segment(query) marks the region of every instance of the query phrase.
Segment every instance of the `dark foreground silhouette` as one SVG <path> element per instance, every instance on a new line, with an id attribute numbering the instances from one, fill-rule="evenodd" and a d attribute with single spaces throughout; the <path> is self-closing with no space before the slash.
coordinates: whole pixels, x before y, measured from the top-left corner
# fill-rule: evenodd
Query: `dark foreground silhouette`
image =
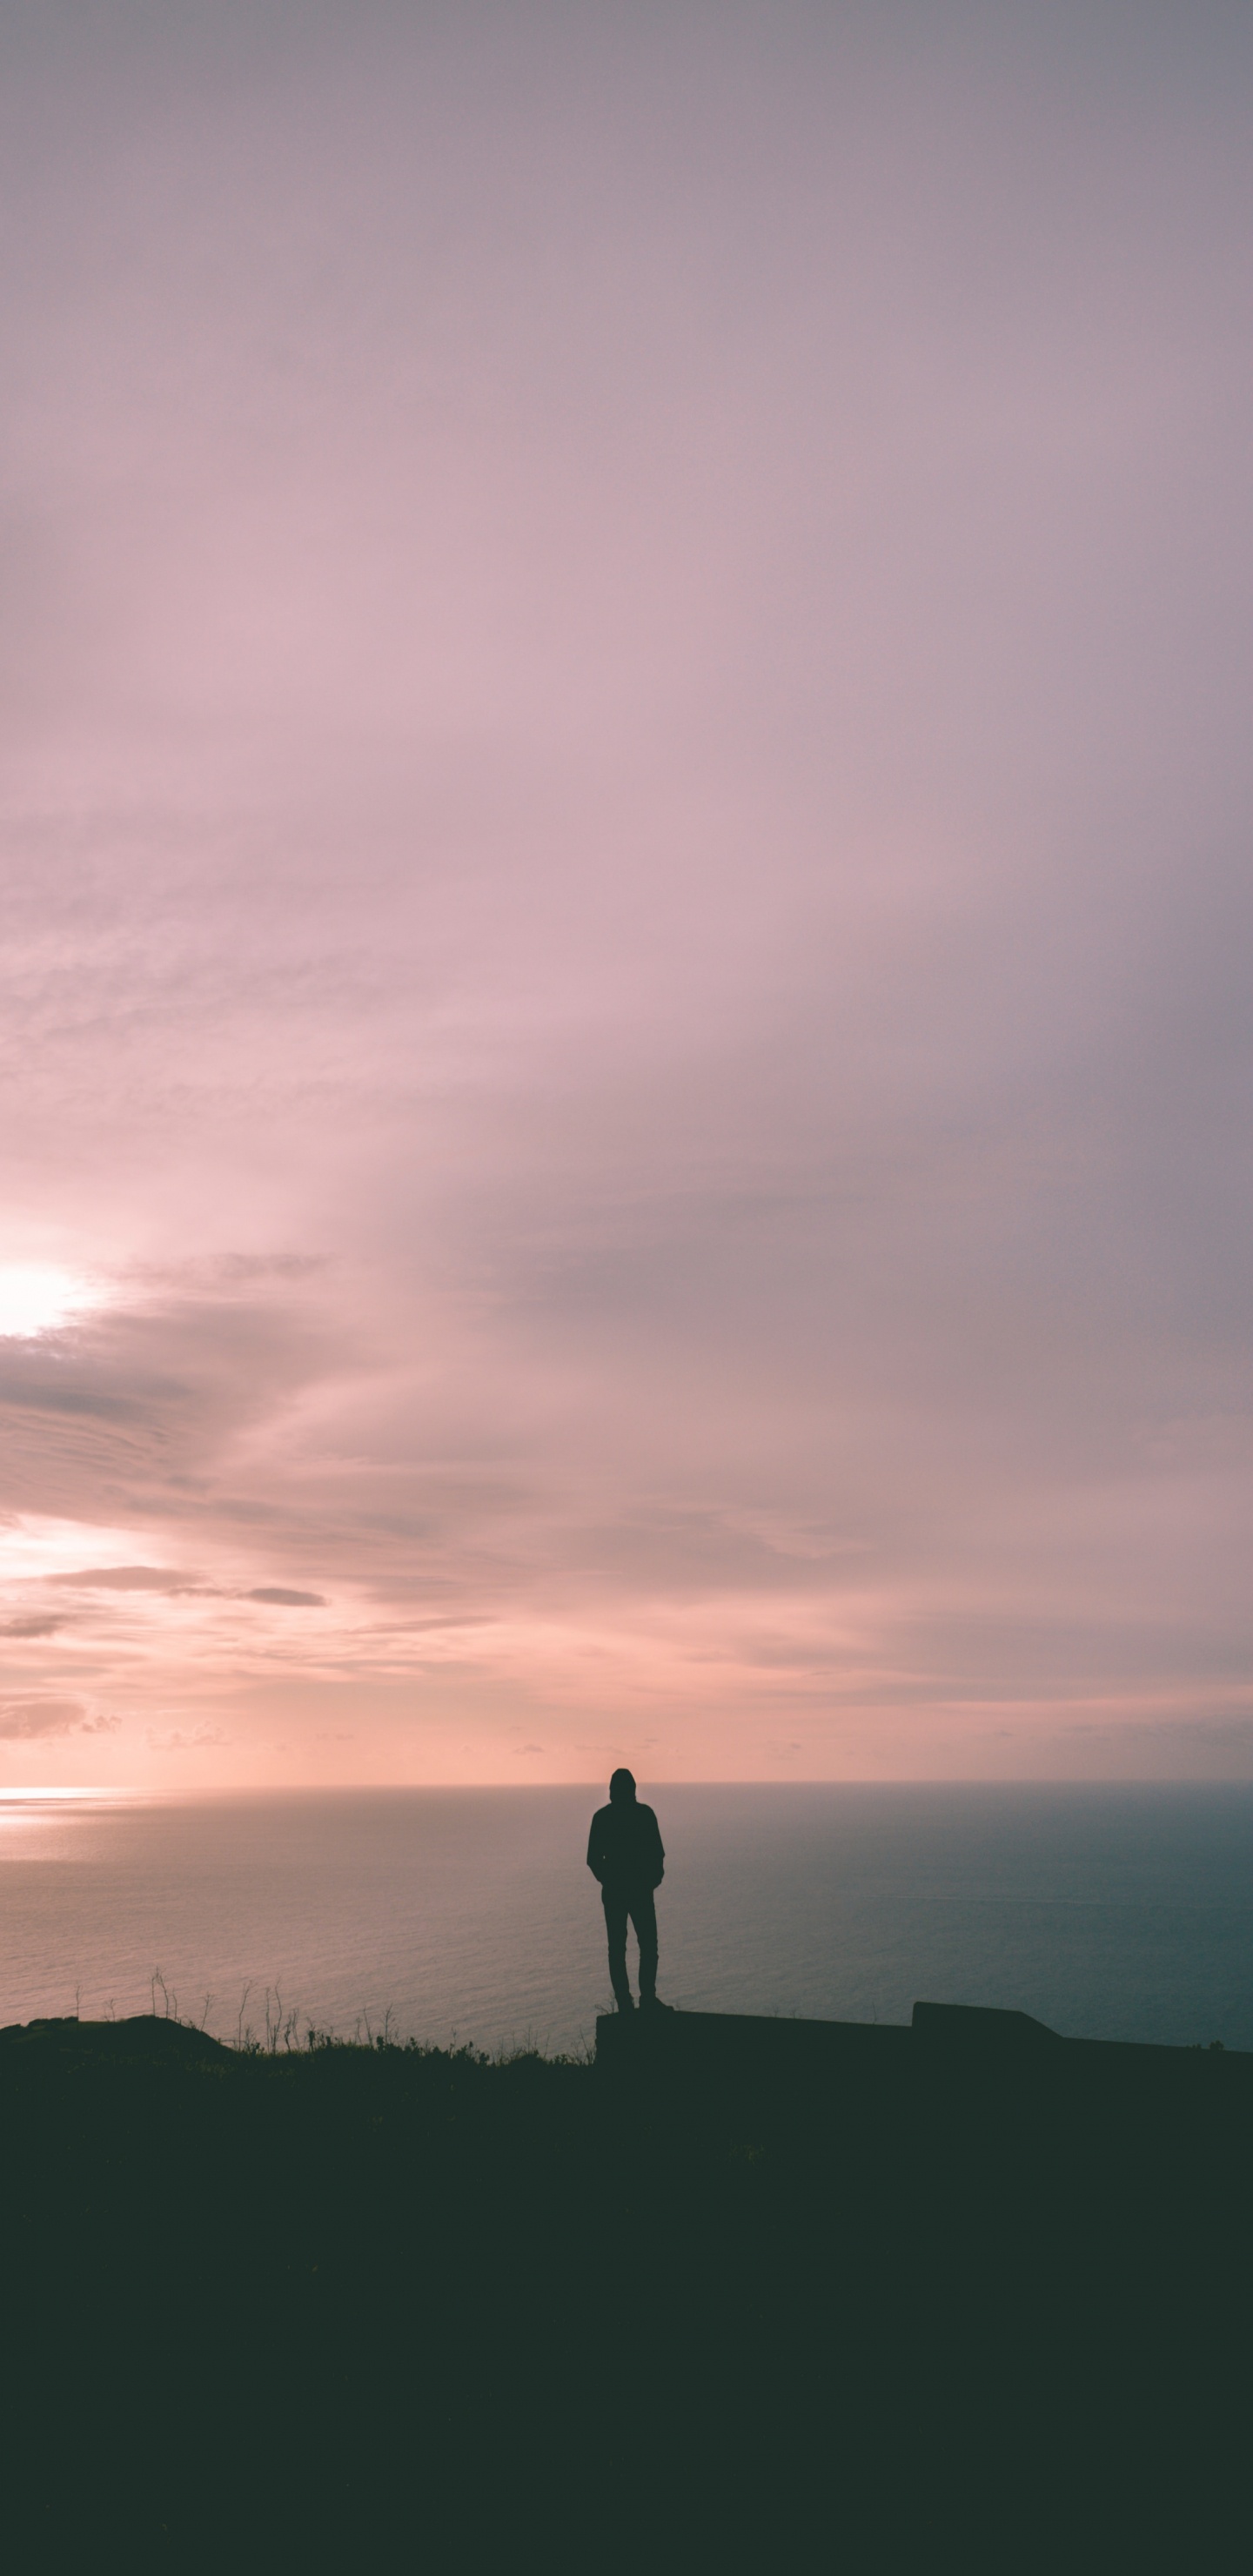
<path id="1" fill-rule="evenodd" d="M 1018 2017 L 920 2010 L 910 2031 L 674 2014 L 602 2024 L 595 2066 L 382 2047 L 243 2057 L 173 2023 L 51 2024 L 0 2035 L 6 2478 L 0 2521 L 14 2568 L 558 2569 L 911 2571 L 1199 2570 L 1243 2564 L 1253 2240 L 1253 2057 L 1061 2042 Z"/>
<path id="2" fill-rule="evenodd" d="M 654 1809 L 638 1800 L 635 1778 L 628 1768 L 618 1768 L 611 1777 L 609 1803 L 594 1814 L 589 1834 L 587 1864 L 600 1885 L 606 1925 L 611 1986 L 620 2012 L 627 2014 L 634 2010 L 626 1959 L 627 1924 L 629 1918 L 638 1942 L 640 2003 L 645 2010 L 655 2006 L 659 1948 L 654 1894 L 664 1875 L 664 1851 Z"/>

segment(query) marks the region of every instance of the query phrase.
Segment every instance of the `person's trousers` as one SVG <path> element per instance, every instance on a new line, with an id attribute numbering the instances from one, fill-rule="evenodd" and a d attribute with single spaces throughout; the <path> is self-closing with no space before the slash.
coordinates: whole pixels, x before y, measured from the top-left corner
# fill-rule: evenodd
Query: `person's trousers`
<path id="1" fill-rule="evenodd" d="M 641 1998 L 650 1998 L 655 1994 L 658 1959 L 658 1939 L 654 1895 L 651 1889 L 623 1891 L 604 1889 L 602 1893 L 607 1933 L 610 1977 L 614 1995 L 620 2003 L 631 2000 L 626 1958 L 628 1917 L 635 1931 L 639 1947 L 639 1985 Z"/>

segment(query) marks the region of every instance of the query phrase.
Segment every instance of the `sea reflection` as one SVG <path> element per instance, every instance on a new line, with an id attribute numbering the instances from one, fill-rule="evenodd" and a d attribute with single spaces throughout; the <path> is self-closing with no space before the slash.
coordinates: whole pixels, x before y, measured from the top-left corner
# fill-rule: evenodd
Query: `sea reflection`
<path id="1" fill-rule="evenodd" d="M 7 1862 L 22 1858 L 25 1852 L 42 1860 L 81 1857 L 82 1835 L 74 1830 L 79 1820 L 140 1803 L 135 1793 L 108 1787 L 33 1787 L 0 1789 L 0 1851 Z"/>

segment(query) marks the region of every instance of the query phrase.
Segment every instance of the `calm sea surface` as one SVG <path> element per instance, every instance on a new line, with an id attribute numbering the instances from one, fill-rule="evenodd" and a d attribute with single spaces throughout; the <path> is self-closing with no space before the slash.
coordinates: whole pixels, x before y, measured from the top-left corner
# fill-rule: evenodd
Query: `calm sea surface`
<path id="1" fill-rule="evenodd" d="M 0 2023 L 81 2009 L 85 2017 L 147 2009 L 156 1969 L 181 2010 L 227 2038 L 281 2009 L 343 2034 L 383 2024 L 432 2041 L 576 2048 L 609 2000 L 599 1902 L 582 1857 L 595 1793 L 585 1789 L 403 1790 L 190 1797 L 186 1799 L 0 1797 Z M 683 1787 L 653 1792 L 669 1860 L 659 1903 L 663 1996 L 690 2008 L 905 2022 L 916 1998 L 1021 2007 L 1065 2034 L 1253 2048 L 1253 1787 Z"/>

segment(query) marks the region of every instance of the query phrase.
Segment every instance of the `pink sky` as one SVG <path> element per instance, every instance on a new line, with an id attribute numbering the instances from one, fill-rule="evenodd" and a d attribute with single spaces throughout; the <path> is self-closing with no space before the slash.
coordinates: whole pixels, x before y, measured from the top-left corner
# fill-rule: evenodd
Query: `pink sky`
<path id="1" fill-rule="evenodd" d="M 362 1781 L 734 1778 L 1253 1776 L 1249 570 L 1253 243 L 1253 18 L 1233 5 L 791 5 L 381 5 L 381 0 L 16 0 L 0 26 L 0 752 L 4 1230 L 0 1251 L 0 1781 L 149 1785 Z"/>

